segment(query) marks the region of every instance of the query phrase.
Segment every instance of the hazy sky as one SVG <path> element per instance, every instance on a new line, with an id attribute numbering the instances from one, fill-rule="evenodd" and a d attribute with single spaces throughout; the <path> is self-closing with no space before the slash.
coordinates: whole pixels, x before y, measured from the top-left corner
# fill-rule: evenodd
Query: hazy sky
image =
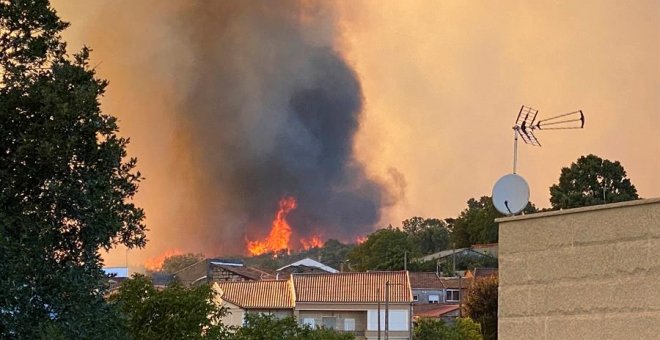
<path id="1" fill-rule="evenodd" d="M 387 179 L 395 168 L 405 179 L 404 198 L 385 210 L 380 225 L 397 225 L 405 218 L 416 216 L 445 218 L 458 215 L 469 198 L 489 195 L 496 179 L 512 171 L 513 122 L 522 104 L 537 108 L 541 118 L 581 109 L 586 115 L 585 130 L 542 131 L 537 134 L 542 148 L 519 144 L 518 173 L 527 179 L 531 190 L 531 201 L 540 207 L 549 207 L 549 187 L 557 181 L 561 168 L 589 153 L 622 163 L 641 197 L 660 197 L 660 96 L 660 25 L 657 20 L 660 1 L 339 1 L 333 8 L 337 21 L 336 46 L 356 71 L 362 84 L 365 109 L 355 145 L 358 155 L 372 177 Z M 173 95 L 171 81 L 177 81 L 178 74 L 158 74 L 158 65 L 168 62 L 167 49 L 177 48 L 163 24 L 168 18 L 158 17 L 143 21 L 135 19 L 135 13 L 150 13 L 154 6 L 173 6 L 166 2 L 128 2 L 131 6 L 107 6 L 100 2 L 57 1 L 53 4 L 63 18 L 73 24 L 64 37 L 77 49 L 82 42 L 91 46 L 99 75 L 110 80 L 109 92 L 103 101 L 105 111 L 120 118 L 121 133 L 132 138 L 131 153 L 139 158 L 139 167 L 147 178 L 137 199 L 147 211 L 150 243 L 144 251 L 130 253 L 129 265 L 171 247 L 194 252 L 194 244 L 185 243 L 185 234 L 171 225 L 181 223 L 171 202 L 185 199 L 192 192 L 182 183 L 169 187 L 173 176 L 196 171 L 171 156 L 175 122 L 165 113 Z M 110 265 L 123 265 L 124 253 L 107 258 Z M 192 213 L 186 223 L 197 223 Z M 183 210 L 194 213 L 195 206 Z M 188 150 L 175 150 L 179 156 Z"/>

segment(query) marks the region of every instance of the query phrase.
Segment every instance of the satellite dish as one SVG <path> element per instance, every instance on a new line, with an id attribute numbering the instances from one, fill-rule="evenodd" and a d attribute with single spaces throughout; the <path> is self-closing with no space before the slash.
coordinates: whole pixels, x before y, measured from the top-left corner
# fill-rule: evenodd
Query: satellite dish
<path id="1" fill-rule="evenodd" d="M 493 187 L 492 200 L 495 207 L 500 213 L 507 215 L 512 215 L 521 212 L 527 205 L 529 201 L 529 187 L 526 181 L 520 176 L 516 174 L 509 174 L 500 178 Z"/>

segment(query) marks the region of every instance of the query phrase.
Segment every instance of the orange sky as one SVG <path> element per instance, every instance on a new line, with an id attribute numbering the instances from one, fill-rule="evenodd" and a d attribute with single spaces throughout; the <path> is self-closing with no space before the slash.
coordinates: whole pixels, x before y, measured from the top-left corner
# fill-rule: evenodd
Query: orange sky
<path id="1" fill-rule="evenodd" d="M 372 176 L 385 179 L 392 167 L 405 176 L 405 198 L 385 211 L 380 225 L 398 225 L 405 217 L 418 216 L 443 218 L 457 216 L 469 198 L 489 195 L 495 180 L 512 170 L 512 125 L 521 104 L 537 107 L 541 118 L 580 109 L 586 114 L 586 130 L 542 131 L 537 134 L 543 148 L 519 145 L 518 173 L 527 179 L 531 189 L 531 199 L 538 207 L 549 207 L 549 187 L 558 180 L 560 169 L 589 152 L 622 163 L 641 197 L 660 197 L 660 99 L 660 24 L 656 21 L 660 8 L 659 1 L 343 1 L 335 4 L 339 25 L 338 46 L 359 75 L 364 90 L 365 110 L 355 148 Z M 194 243 L 186 243 L 185 224 L 195 223 L 195 206 L 185 206 L 186 198 L 194 193 L 186 179 L 199 175 L 179 157 L 197 157 L 191 150 L 172 150 L 172 141 L 187 137 L 174 136 L 175 123 L 167 113 L 174 96 L 171 83 L 181 75 L 158 73 L 159 67 L 170 62 L 166 52 L 177 48 L 162 24 L 168 18 L 156 16 L 136 21 L 135 14 L 161 10 L 151 6 L 174 6 L 169 2 L 135 1 L 129 6 L 105 6 L 102 2 L 57 1 L 53 2 L 62 17 L 73 24 L 64 36 L 75 49 L 83 42 L 91 46 L 99 75 L 110 80 L 109 92 L 103 101 L 104 111 L 119 117 L 122 134 L 132 138 L 131 153 L 139 158 L 139 168 L 147 178 L 137 199 L 147 211 L 150 243 L 145 250 L 129 252 L 128 261 L 131 266 L 170 247 L 196 252 Z M 106 257 L 109 265 L 122 265 L 126 259 L 123 250 Z M 167 70 L 177 70 L 176 65 L 167 65 Z"/>

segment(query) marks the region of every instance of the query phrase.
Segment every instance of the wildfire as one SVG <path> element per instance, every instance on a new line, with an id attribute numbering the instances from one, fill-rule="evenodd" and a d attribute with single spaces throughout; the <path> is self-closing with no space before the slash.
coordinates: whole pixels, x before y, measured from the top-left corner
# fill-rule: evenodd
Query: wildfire
<path id="1" fill-rule="evenodd" d="M 301 239 L 300 242 L 302 246 L 305 250 L 312 248 L 317 248 L 322 247 L 323 243 L 320 237 L 316 235 L 315 235 L 307 239 Z"/>
<path id="2" fill-rule="evenodd" d="M 169 257 L 177 255 L 181 255 L 184 253 L 178 249 L 170 249 L 157 256 L 151 258 L 145 261 L 144 265 L 146 270 L 153 271 L 157 271 L 161 270 L 164 260 Z"/>
<path id="3" fill-rule="evenodd" d="M 358 244 L 358 245 L 363 243 L 367 240 L 367 236 L 358 236 L 356 239 L 356 244 Z"/>
<path id="4" fill-rule="evenodd" d="M 269 252 L 277 251 L 285 249 L 289 249 L 289 243 L 292 232 L 292 230 L 286 219 L 286 217 L 289 212 L 297 207 L 297 203 L 294 197 L 284 197 L 279 202 L 279 208 L 275 217 L 271 225 L 271 230 L 267 238 L 262 241 L 247 241 L 247 249 L 251 255 L 260 255 Z"/>

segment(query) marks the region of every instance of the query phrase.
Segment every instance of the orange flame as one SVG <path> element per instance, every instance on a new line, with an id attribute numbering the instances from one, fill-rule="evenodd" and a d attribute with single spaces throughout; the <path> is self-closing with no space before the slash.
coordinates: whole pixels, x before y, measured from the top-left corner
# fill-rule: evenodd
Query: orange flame
<path id="1" fill-rule="evenodd" d="M 271 230 L 267 238 L 262 241 L 253 241 L 247 240 L 247 247 L 250 255 L 260 255 L 265 253 L 287 249 L 289 249 L 289 242 L 292 231 L 290 226 L 286 220 L 286 217 L 289 212 L 297 207 L 297 203 L 294 197 L 284 197 L 279 202 L 279 209 L 271 225 Z"/>
<path id="2" fill-rule="evenodd" d="M 145 261 L 144 266 L 146 270 L 153 271 L 159 271 L 162 269 L 162 265 L 165 259 L 172 256 L 178 255 L 182 255 L 184 253 L 179 249 L 170 249 L 157 256 L 151 258 Z"/>
<path id="3" fill-rule="evenodd" d="M 367 236 L 358 236 L 356 239 L 356 243 L 359 245 L 363 243 L 367 240 Z"/>
<path id="4" fill-rule="evenodd" d="M 320 237 L 314 234 L 311 238 L 307 239 L 301 239 L 300 242 L 304 249 L 306 250 L 312 248 L 317 248 L 322 247 L 323 243 Z"/>

